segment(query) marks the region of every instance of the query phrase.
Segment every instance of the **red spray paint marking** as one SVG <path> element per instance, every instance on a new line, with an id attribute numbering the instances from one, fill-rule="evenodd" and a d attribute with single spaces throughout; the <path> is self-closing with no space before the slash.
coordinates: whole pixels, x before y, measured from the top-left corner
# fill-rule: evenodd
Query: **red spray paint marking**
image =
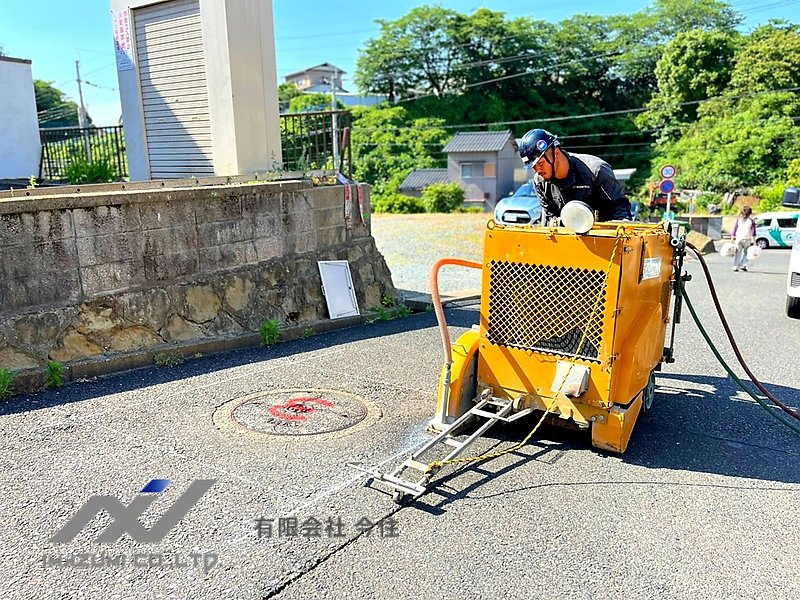
<path id="1" fill-rule="evenodd" d="M 306 421 L 307 417 L 303 413 L 311 413 L 317 409 L 313 406 L 308 406 L 305 404 L 318 404 L 325 407 L 333 407 L 334 403 L 320 398 L 312 397 L 301 397 L 292 399 L 281 405 L 275 405 L 268 410 L 269 414 L 277 418 L 292 421 Z"/>

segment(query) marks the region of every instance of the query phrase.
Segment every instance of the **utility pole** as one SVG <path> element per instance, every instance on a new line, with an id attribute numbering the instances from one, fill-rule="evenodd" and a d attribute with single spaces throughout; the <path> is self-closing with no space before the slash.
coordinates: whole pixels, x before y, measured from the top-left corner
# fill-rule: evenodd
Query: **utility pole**
<path id="1" fill-rule="evenodd" d="M 337 123 L 336 104 L 336 83 L 337 69 L 334 67 L 333 77 L 331 79 L 331 100 L 332 122 L 333 159 L 334 165 L 334 170 L 338 170 L 339 155 Z"/>
<path id="2" fill-rule="evenodd" d="M 78 110 L 79 126 L 82 131 L 81 132 L 84 138 L 84 142 L 86 153 L 87 162 L 92 163 L 92 157 L 91 146 L 86 125 L 86 121 L 85 117 L 86 113 L 84 103 L 82 92 L 82 81 L 80 75 L 79 64 L 79 60 L 75 60 L 76 68 L 76 77 L 78 88 L 80 105 Z"/>

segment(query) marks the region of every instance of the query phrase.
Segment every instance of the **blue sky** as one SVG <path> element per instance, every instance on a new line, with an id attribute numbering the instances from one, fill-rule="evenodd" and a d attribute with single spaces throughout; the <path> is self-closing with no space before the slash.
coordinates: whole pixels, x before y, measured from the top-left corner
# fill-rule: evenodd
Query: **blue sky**
<path id="1" fill-rule="evenodd" d="M 89 113 L 97 125 L 115 124 L 120 114 L 109 0 L 0 0 L 0 45 L 8 55 L 32 60 L 33 78 L 51 81 L 71 98 L 77 101 L 75 61 L 80 60 L 84 99 Z M 613 2 L 581 0 L 566 2 L 495 0 L 484 5 L 477 0 L 442 0 L 438 2 L 397 1 L 386 3 L 375 0 L 272 0 L 275 20 L 277 62 L 279 81 L 287 74 L 327 61 L 347 71 L 344 86 L 349 89 L 358 51 L 368 39 L 380 31 L 375 19 L 397 20 L 415 6 L 435 3 L 467 14 L 483 6 L 506 13 L 510 17 L 526 16 L 556 22 L 573 15 L 583 13 L 606 15 L 636 12 L 652 3 L 646 0 L 617 0 Z M 776 17 L 800 23 L 800 0 L 733 0 L 733 7 L 745 15 L 745 31 Z"/>

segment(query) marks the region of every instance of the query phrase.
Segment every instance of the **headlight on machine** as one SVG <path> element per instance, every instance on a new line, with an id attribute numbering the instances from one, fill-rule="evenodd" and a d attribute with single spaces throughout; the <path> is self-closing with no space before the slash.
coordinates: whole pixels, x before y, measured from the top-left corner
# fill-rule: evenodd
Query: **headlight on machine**
<path id="1" fill-rule="evenodd" d="M 565 227 L 578 234 L 583 234 L 589 231 L 594 224 L 594 213 L 589 205 L 580 201 L 570 201 L 561 209 L 561 222 Z"/>

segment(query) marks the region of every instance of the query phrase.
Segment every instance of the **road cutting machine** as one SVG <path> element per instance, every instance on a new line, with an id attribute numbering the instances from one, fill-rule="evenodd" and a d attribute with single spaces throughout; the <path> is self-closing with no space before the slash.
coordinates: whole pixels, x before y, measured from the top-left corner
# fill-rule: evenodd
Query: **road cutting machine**
<path id="1" fill-rule="evenodd" d="M 655 374 L 663 362 L 671 362 L 674 325 L 680 318 L 680 301 L 675 280 L 680 277 L 685 251 L 685 229 L 674 223 L 594 222 L 594 214 L 586 204 L 572 201 L 563 209 L 559 226 L 502 225 L 490 220 L 485 231 L 483 263 L 452 259 L 440 259 L 431 275 L 432 297 L 442 333 L 445 362 L 441 374 L 435 415 L 430 427 L 437 434 L 389 474 L 354 465 L 393 489 L 396 502 L 423 494 L 432 475 L 446 464 L 472 461 L 463 455 L 467 447 L 497 422 L 512 422 L 534 413 L 542 421 L 588 431 L 594 447 L 617 453 L 625 452 L 638 416 L 653 405 Z M 438 292 L 437 271 L 448 264 L 482 269 L 480 321 L 451 344 Z M 421 476 L 408 479 L 409 471 L 417 471 Z M 440 459 L 430 461 L 438 448 Z"/>

